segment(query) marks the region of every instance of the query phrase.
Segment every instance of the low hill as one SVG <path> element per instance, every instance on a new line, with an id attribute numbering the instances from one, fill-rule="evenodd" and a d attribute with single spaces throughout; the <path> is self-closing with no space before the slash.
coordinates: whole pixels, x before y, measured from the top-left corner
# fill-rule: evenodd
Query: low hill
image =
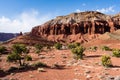
<path id="1" fill-rule="evenodd" d="M 53 45 L 55 43 L 51 41 L 47 41 L 47 40 L 40 37 L 30 36 L 32 35 L 26 34 L 25 35 L 21 35 L 19 36 L 6 41 L 2 44 L 7 45 L 9 45 L 19 43 L 29 45 L 41 44 L 42 45 Z"/>

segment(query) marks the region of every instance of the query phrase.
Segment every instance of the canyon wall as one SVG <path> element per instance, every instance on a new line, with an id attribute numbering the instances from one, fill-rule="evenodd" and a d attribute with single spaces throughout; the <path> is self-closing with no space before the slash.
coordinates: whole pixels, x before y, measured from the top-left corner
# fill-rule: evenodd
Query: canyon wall
<path id="1" fill-rule="evenodd" d="M 88 12 L 75 13 L 69 14 L 71 15 L 63 16 L 59 16 L 56 18 L 47 22 L 42 25 L 37 26 L 32 29 L 31 34 L 31 35 L 45 38 L 50 41 L 61 42 L 69 42 L 67 43 L 74 42 L 78 42 L 83 43 L 81 42 L 86 42 L 94 38 L 95 38 L 101 34 L 105 33 L 106 32 L 113 32 L 118 29 L 120 28 L 120 18 L 119 16 L 115 17 L 113 17 L 103 14 L 99 12 L 93 11 L 86 11 Z"/>

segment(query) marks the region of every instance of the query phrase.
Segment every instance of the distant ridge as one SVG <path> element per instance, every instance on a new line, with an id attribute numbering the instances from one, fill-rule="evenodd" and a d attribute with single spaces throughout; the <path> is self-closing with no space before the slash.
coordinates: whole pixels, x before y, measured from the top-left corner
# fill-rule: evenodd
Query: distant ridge
<path id="1" fill-rule="evenodd" d="M 6 41 L 13 38 L 18 36 L 20 34 L 16 33 L 2 33 L 1 31 L 0 36 L 0 42 Z"/>

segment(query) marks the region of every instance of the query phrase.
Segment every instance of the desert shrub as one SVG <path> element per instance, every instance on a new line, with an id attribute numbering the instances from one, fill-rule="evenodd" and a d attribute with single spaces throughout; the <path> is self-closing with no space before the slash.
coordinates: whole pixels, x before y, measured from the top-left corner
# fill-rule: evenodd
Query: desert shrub
<path id="1" fill-rule="evenodd" d="M 118 57 L 120 57 L 120 50 L 119 49 L 115 49 L 112 51 L 113 55 L 113 56 Z"/>
<path id="2" fill-rule="evenodd" d="M 32 61 L 32 57 L 29 55 L 28 54 L 25 58 L 26 61 Z"/>
<path id="3" fill-rule="evenodd" d="M 25 62 L 25 58 L 29 52 L 29 51 L 25 45 L 21 44 L 14 44 L 12 48 L 13 49 L 12 53 L 7 56 L 7 61 L 12 62 L 17 62 L 21 65 L 19 66 L 24 66 Z M 23 60 L 23 61 L 22 62 L 22 60 Z"/>
<path id="4" fill-rule="evenodd" d="M 37 49 L 35 53 L 38 54 L 41 52 L 41 51 Z"/>
<path id="5" fill-rule="evenodd" d="M 60 50 L 62 48 L 62 44 L 58 43 L 57 43 L 53 46 L 57 49 Z"/>
<path id="6" fill-rule="evenodd" d="M 83 59 L 84 54 L 83 53 L 85 49 L 86 48 L 81 47 L 83 46 L 79 46 L 75 48 L 74 48 L 71 50 L 73 54 L 74 54 L 76 59 Z"/>
<path id="7" fill-rule="evenodd" d="M 48 67 L 47 64 L 41 62 L 38 62 L 31 65 L 34 67 Z"/>
<path id="8" fill-rule="evenodd" d="M 36 49 L 36 54 L 37 52 L 38 56 L 41 51 L 43 47 L 43 46 L 39 44 L 35 44 L 35 46 L 34 46 Z"/>
<path id="9" fill-rule="evenodd" d="M 97 46 L 92 46 L 91 45 L 90 50 L 95 51 L 97 50 Z"/>
<path id="10" fill-rule="evenodd" d="M 1 46 L 0 47 L 0 53 L 3 54 L 5 53 L 7 49 L 5 48 L 7 47 Z"/>
<path id="11" fill-rule="evenodd" d="M 102 46 L 102 50 L 105 51 L 111 51 L 111 49 L 107 46 Z"/>
<path id="12" fill-rule="evenodd" d="M 68 46 L 69 49 L 76 48 L 78 46 L 80 46 L 80 43 L 72 43 L 68 44 Z"/>
<path id="13" fill-rule="evenodd" d="M 71 49 L 77 47 L 72 43 L 70 44 L 68 44 L 68 48 Z"/>
<path id="14" fill-rule="evenodd" d="M 111 67 L 112 65 L 112 64 L 110 56 L 104 55 L 103 55 L 101 59 L 102 63 L 103 66 L 107 67 Z"/>
<path id="15" fill-rule="evenodd" d="M 43 46 L 39 44 L 35 44 L 35 48 L 39 50 L 40 50 L 44 47 Z"/>

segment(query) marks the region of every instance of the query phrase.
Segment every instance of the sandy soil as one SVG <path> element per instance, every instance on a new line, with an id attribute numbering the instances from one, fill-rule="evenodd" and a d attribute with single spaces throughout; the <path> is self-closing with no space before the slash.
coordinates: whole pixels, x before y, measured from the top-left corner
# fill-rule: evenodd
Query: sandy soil
<path id="1" fill-rule="evenodd" d="M 120 58 L 116 58 L 111 56 L 112 64 L 113 62 L 114 67 L 110 68 L 106 68 L 101 65 L 101 55 L 105 55 L 105 54 L 109 55 L 113 52 L 109 51 L 103 51 L 100 49 L 96 50 L 98 51 L 93 51 L 87 50 L 84 52 L 86 56 L 85 56 L 83 60 L 77 60 L 73 59 L 73 56 L 70 50 L 57 50 L 53 49 L 53 50 L 46 52 L 41 52 L 39 56 L 36 54 L 32 52 L 29 54 L 33 57 L 33 61 L 28 63 L 30 63 L 31 64 L 40 61 L 45 63 L 51 67 L 51 68 L 44 68 L 45 72 L 40 72 L 36 69 L 37 70 L 31 70 L 19 72 L 14 73 L 14 72 L 9 75 L 7 75 L 3 77 L 0 78 L 3 80 L 8 80 L 12 79 L 17 80 L 104 80 L 106 77 L 111 76 L 120 76 Z M 0 68 L 4 69 L 5 70 L 9 68 L 11 66 L 18 66 L 15 64 L 6 62 L 6 55 L 2 55 L 1 57 L 2 61 L 0 61 Z M 55 63 L 59 65 L 63 67 L 61 68 L 52 68 Z"/>

